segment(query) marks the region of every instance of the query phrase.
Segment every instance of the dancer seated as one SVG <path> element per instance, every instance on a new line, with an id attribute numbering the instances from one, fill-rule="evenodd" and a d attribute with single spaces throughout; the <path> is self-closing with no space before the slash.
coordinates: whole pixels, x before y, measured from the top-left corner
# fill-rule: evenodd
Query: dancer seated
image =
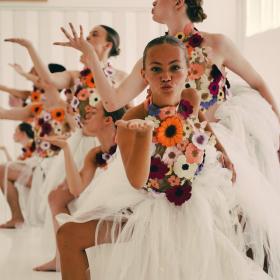
<path id="1" fill-rule="evenodd" d="M 33 103 L 22 108 L 18 108 L 7 110 L 0 107 L 0 119 L 19 120 L 32 120 L 35 134 L 35 150 L 36 160 L 32 162 L 30 169 L 32 173 L 36 172 L 36 181 L 34 181 L 32 174 L 30 174 L 29 185 L 31 180 L 36 183 L 35 189 L 32 188 L 32 200 L 27 203 L 28 212 L 27 216 L 36 215 L 33 212 L 37 210 L 34 203 L 40 203 L 40 201 L 36 195 L 36 191 L 38 191 L 45 177 L 46 171 L 53 157 L 57 155 L 60 149 L 57 147 L 45 141 L 42 141 L 40 137 L 47 135 L 62 135 L 69 136 L 71 131 L 75 130 L 76 124 L 72 115 L 67 112 L 67 103 L 61 99 L 56 89 L 52 85 L 46 84 L 44 85 L 45 97 L 41 102 Z M 7 227 L 15 228 L 15 224 L 12 220 L 8 222 Z M 11 192 L 17 193 L 17 189 L 10 183 Z M 17 201 L 12 203 L 18 203 L 18 195 L 14 195 L 13 198 Z M 36 59 L 37 55 L 34 49 L 32 54 Z"/>
<path id="2" fill-rule="evenodd" d="M 108 166 L 114 157 L 117 147 L 115 141 L 116 128 L 114 123 L 118 120 L 121 119 L 124 113 L 124 109 L 109 113 L 105 111 L 101 102 L 98 102 L 95 107 L 92 107 L 92 111 L 84 122 L 84 126 L 86 126 L 88 133 L 97 138 L 100 144 L 101 145 L 91 149 L 85 157 L 83 168 L 79 171 L 75 163 L 68 144 L 65 138 L 57 137 L 45 137 L 44 140 L 49 142 L 54 145 L 59 147 L 63 150 L 65 158 L 66 180 L 49 194 L 49 203 L 53 217 L 54 229 L 56 233 L 58 225 L 54 217 L 58 214 L 63 213 L 71 214 L 68 206 L 70 202 L 76 199 L 89 187 L 94 188 L 94 180 L 96 173 L 100 173 L 99 169 L 102 169 L 106 173 Z M 55 271 L 60 268 L 56 266 L 59 264 L 58 255 L 53 260 L 34 269 L 38 271 Z M 87 197 L 89 194 L 87 191 Z"/>
<path id="3" fill-rule="evenodd" d="M 14 141 L 22 145 L 22 154 L 18 157 L 17 161 L 12 161 L 12 159 L 8 154 L 9 163 L 0 165 L 0 187 L 3 193 L 7 195 L 7 200 L 11 210 L 11 220 L 4 224 L 0 226 L 0 228 L 14 228 L 21 225 L 24 221 L 23 215 L 19 204 L 18 193 L 15 187 L 15 183 L 18 181 L 24 181 L 24 184 L 29 188 L 31 185 L 31 177 L 27 175 L 31 172 L 29 165 L 32 160 L 33 154 L 35 150 L 34 133 L 32 126 L 28 123 L 22 122 L 16 128 L 14 135 Z"/>
<path id="4" fill-rule="evenodd" d="M 74 222 L 66 223 L 58 230 L 57 239 L 61 260 L 62 279 L 86 279 L 86 271 L 90 265 L 92 279 L 203 279 L 266 279 L 266 275 L 251 266 L 250 261 L 237 250 L 237 245 L 242 238 L 234 228 L 235 224 L 232 210 L 233 205 L 229 197 L 233 198 L 234 190 L 231 186 L 231 172 L 223 168 L 217 160 L 217 153 L 214 147 L 214 138 L 205 131 L 204 124 L 197 120 L 200 100 L 193 90 L 187 89 L 184 95 L 189 97 L 181 100 L 181 94 L 184 87 L 187 66 L 184 46 L 174 38 L 166 36 L 156 39 L 149 43 L 145 50 L 143 65 L 143 77 L 151 88 L 151 96 L 146 102 L 130 110 L 125 116 L 123 121 L 118 122 L 118 133 L 117 138 L 128 180 L 136 190 L 126 190 L 122 194 L 112 196 L 104 189 L 107 195 L 107 200 L 104 205 L 73 219 Z M 96 249 L 96 258 L 93 263 L 88 263 L 85 249 L 103 243 L 114 243 L 106 256 L 101 247 Z M 114 181 L 118 178 L 110 178 Z"/>

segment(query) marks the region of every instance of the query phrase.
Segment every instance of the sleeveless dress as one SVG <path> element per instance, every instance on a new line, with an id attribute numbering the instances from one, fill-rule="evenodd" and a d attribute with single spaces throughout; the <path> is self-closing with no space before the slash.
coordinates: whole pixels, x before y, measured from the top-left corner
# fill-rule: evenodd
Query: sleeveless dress
<path id="1" fill-rule="evenodd" d="M 217 159 L 219 155 L 214 147 L 215 138 L 204 130 L 205 125 L 192 116 L 192 107 L 187 101 L 182 100 L 179 106 L 160 108 L 147 101 L 147 119 L 154 122 L 155 126 L 151 148 L 151 159 L 150 174 L 147 182 L 141 190 L 135 190 L 128 182 L 123 166 L 118 165 L 110 170 L 100 183 L 100 187 L 106 188 L 106 199 L 91 211 L 66 219 L 65 215 L 59 215 L 57 220 L 83 222 L 95 219 L 100 219 L 99 226 L 102 222 L 110 220 L 113 224 L 112 231 L 108 231 L 108 238 L 113 240 L 112 244 L 106 244 L 87 249 L 92 279 L 145 279 L 149 280 L 160 279 L 166 280 L 173 279 L 179 280 L 228 279 L 270 279 L 240 252 L 244 244 L 242 232 L 239 228 L 234 211 L 235 206 L 234 191 L 231 181 L 231 173 L 222 167 Z"/>
<path id="2" fill-rule="evenodd" d="M 220 124 L 230 130 L 235 137 L 239 139 L 241 143 L 245 148 L 253 164 L 264 174 L 274 187 L 280 191 L 280 167 L 277 152 L 279 148 L 279 144 L 280 126 L 276 116 L 272 110 L 270 105 L 261 97 L 259 93 L 245 85 L 234 85 L 230 90 L 230 85 L 223 70 L 220 70 L 211 60 L 211 49 L 203 46 L 204 37 L 198 30 L 194 28 L 193 24 L 188 24 L 183 31 L 176 34 L 176 36 L 179 40 L 183 41 L 187 49 L 189 61 L 189 70 L 186 87 L 191 87 L 197 90 L 201 98 L 201 110 L 204 111 L 214 110 L 215 116 L 219 121 L 218 124 L 212 124 L 213 128 L 221 140 L 226 140 L 221 131 Z"/>
<path id="3" fill-rule="evenodd" d="M 33 126 L 35 142 L 34 160 L 31 167 L 32 173 L 32 182 L 30 190 L 25 188 L 22 188 L 26 194 L 25 213 L 25 219 L 28 224 L 35 225 L 41 225 L 44 219 L 39 210 L 42 202 L 43 191 L 43 183 L 49 170 L 60 151 L 59 147 L 53 145 L 46 141 L 40 139 L 40 137 L 56 135 L 60 136 L 63 135 L 70 136 L 70 127 L 66 119 L 66 112 L 64 108 L 60 107 L 55 107 L 47 109 L 45 108 L 44 103 L 32 103 L 31 108 L 32 115 L 34 116 L 33 121 Z"/>
<path id="4" fill-rule="evenodd" d="M 189 72 L 186 87 L 194 87 L 201 96 L 201 109 L 205 111 L 214 110 L 217 122 L 210 125 L 224 147 L 234 165 L 237 175 L 236 184 L 238 204 L 242 213 L 247 247 L 252 249 L 255 261 L 261 268 L 266 254 L 269 259 L 269 273 L 278 280 L 280 276 L 280 245 L 279 241 L 280 227 L 276 213 L 280 212 L 280 191 L 280 167 L 277 152 L 279 145 L 280 126 L 276 116 L 271 107 L 256 91 L 246 86 L 236 85 L 229 91 L 230 86 L 225 75 L 216 65 L 211 62 L 211 50 L 203 47 L 203 35 L 191 25 L 186 26 L 183 32 L 178 33 L 176 37 L 184 42 L 188 51 L 189 63 Z"/>

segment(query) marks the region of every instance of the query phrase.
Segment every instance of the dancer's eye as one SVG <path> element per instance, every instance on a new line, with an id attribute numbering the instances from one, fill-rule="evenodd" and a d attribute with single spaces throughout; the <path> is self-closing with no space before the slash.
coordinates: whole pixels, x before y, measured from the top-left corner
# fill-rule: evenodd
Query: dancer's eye
<path id="1" fill-rule="evenodd" d="M 181 70 L 183 68 L 179 65 L 175 64 L 176 65 L 172 65 L 170 68 L 171 71 L 174 72 Z"/>
<path id="2" fill-rule="evenodd" d="M 155 66 L 151 68 L 151 71 L 155 73 L 159 73 L 161 70 L 161 68 L 156 66 Z"/>

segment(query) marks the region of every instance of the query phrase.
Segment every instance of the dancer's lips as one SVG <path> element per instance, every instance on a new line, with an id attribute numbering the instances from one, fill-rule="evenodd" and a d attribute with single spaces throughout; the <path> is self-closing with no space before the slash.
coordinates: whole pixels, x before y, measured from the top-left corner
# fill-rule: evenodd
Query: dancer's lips
<path id="1" fill-rule="evenodd" d="M 174 87 L 170 84 L 163 84 L 161 87 L 161 89 L 165 90 L 169 90 L 173 88 Z"/>

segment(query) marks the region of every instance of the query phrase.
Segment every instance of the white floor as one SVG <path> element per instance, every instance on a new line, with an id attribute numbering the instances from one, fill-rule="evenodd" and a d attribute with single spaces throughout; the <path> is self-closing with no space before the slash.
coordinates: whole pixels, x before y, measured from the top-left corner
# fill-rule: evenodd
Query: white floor
<path id="1" fill-rule="evenodd" d="M 61 279 L 60 273 L 50 272 L 36 272 L 32 270 L 32 268 L 45 262 L 51 257 L 49 249 L 47 253 L 46 244 L 43 244 L 42 237 L 42 231 L 40 228 L 24 227 L 19 229 L 0 229 L 0 280 L 57 280 Z M 3 199 L 0 194 L 0 223 L 2 223 L 10 217 Z"/>
<path id="2" fill-rule="evenodd" d="M 0 279 L 3 280 L 36 280 L 56 280 L 61 279 L 60 273 L 48 272 L 36 272 L 32 270 L 33 267 L 44 262 L 48 260 L 48 256 L 44 252 L 42 248 L 41 234 L 41 230 L 38 228 L 25 228 L 13 230 L 0 229 Z"/>

